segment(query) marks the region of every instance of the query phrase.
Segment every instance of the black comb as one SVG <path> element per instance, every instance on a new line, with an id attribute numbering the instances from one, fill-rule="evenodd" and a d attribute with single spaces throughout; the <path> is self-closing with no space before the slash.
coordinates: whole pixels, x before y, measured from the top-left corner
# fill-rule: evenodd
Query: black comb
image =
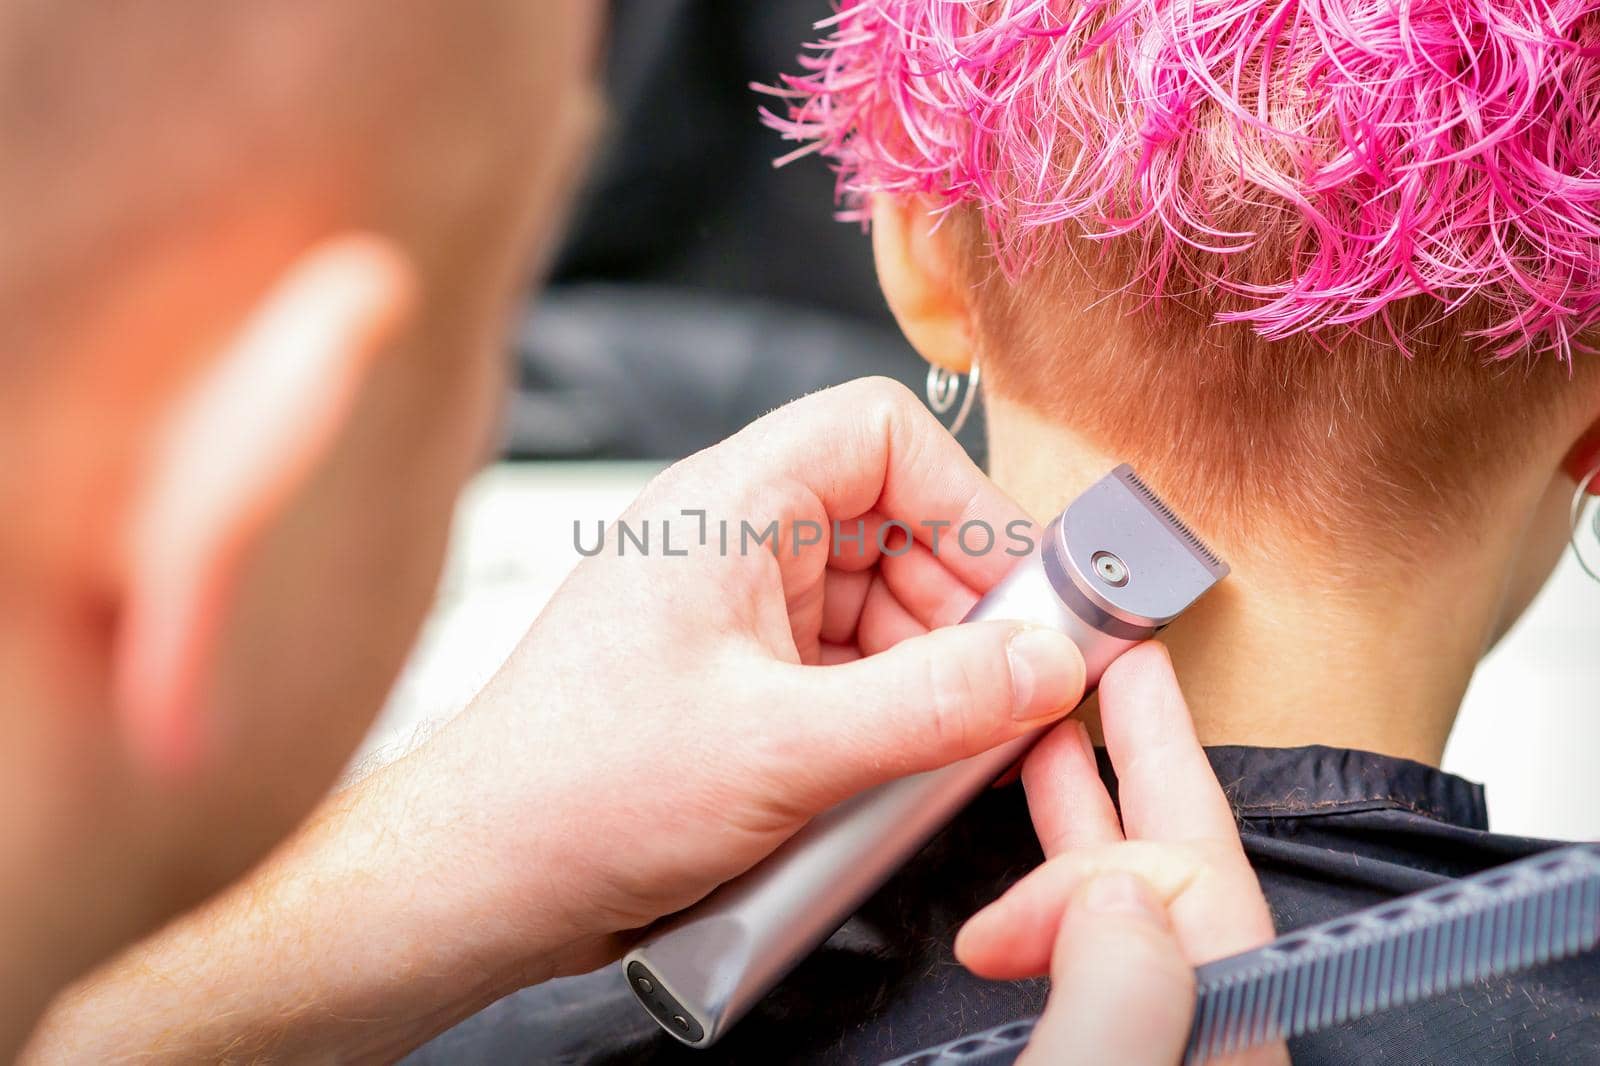
<path id="1" fill-rule="evenodd" d="M 1194 1064 L 1263 1043 L 1302 1035 L 1381 1011 L 1431 998 L 1483 979 L 1502 976 L 1590 951 L 1600 944 L 1600 845 L 1572 845 L 1533 856 L 1279 937 L 1263 947 L 1197 967 L 1197 1009 L 1184 1062 Z M 1024 1048 L 1037 1019 L 1025 1019 L 901 1058 L 885 1066 L 1009 1066 Z"/>

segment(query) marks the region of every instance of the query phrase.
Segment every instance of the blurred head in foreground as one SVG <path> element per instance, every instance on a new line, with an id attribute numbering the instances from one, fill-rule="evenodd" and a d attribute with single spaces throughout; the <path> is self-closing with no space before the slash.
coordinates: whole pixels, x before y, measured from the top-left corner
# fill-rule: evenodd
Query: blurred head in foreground
<path id="1" fill-rule="evenodd" d="M 485 0 L 446 5 L 402 0 L 292 0 L 269 4 L 196 2 L 120 5 L 0 0 L 0 200 L 6 220 L 0 239 L 0 434 L 6 519 L 0 526 L 1 777 L 4 867 L 30 873 L 0 888 L 6 913 L 31 916 L 63 969 L 84 964 L 76 949 L 125 936 L 239 873 L 306 812 L 336 776 L 389 686 L 433 589 L 455 492 L 488 450 L 499 389 L 501 331 L 572 180 L 597 109 L 587 70 L 597 49 L 592 4 Z"/>
<path id="2" fill-rule="evenodd" d="M 1453 0 L 1429 5 L 1191 0 L 850 0 L 794 75 L 773 87 L 767 122 L 835 165 L 845 216 L 870 222 L 883 291 L 907 335 L 929 361 L 962 372 L 980 359 L 989 399 L 993 472 L 1042 515 L 1066 499 L 1073 449 L 1130 461 L 1236 565 L 1235 597 L 1291 575 L 1305 594 L 1349 601 L 1372 589 L 1398 599 L 1427 579 L 1471 580 L 1473 608 L 1438 620 L 1476 626 L 1482 588 L 1485 629 L 1497 633 L 1528 601 L 1561 545 L 1572 477 L 1599 462 L 1600 381 L 1589 341 L 1600 307 L 1600 12 L 1594 1 Z M 1475 659 L 1489 633 L 1467 634 Z"/>

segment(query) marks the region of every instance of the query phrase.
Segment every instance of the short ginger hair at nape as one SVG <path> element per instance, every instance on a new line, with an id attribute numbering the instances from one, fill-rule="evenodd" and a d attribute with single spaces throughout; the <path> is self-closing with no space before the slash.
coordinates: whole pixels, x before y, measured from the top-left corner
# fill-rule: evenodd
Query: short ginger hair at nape
<path id="1" fill-rule="evenodd" d="M 1052 256 L 1065 235 L 1130 239 L 1138 255 L 1133 281 L 1144 296 L 1216 286 L 1234 298 L 1218 318 L 1246 323 L 1265 338 L 1370 326 L 1404 344 L 1392 309 L 1419 296 L 1446 314 L 1474 302 L 1484 309 L 1475 335 L 1496 355 L 1535 348 L 1565 359 L 1600 314 L 1600 9 L 1594 0 L 848 0 L 800 62 L 805 72 L 780 79 L 786 106 L 767 114 L 770 125 L 835 161 L 847 215 L 874 194 L 919 195 L 942 207 L 969 205 L 978 212 L 1002 270 L 1013 276 Z"/>

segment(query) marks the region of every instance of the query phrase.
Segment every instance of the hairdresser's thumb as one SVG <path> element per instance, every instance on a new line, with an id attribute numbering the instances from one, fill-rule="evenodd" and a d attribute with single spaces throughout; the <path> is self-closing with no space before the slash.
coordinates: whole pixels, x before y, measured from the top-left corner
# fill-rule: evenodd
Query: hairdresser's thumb
<path id="1" fill-rule="evenodd" d="M 1194 1008 L 1195 979 L 1159 901 L 1149 887 L 1129 873 L 1110 872 L 1091 879 L 1074 894 L 1057 932 L 1052 964 L 1052 991 L 1020 1066 L 1087 1063 L 1117 1063 L 1132 1066 L 1168 1066 L 1181 1061 Z"/>
<path id="2" fill-rule="evenodd" d="M 890 779 L 947 765 L 1039 728 L 1069 712 L 1082 700 L 1085 665 L 1075 643 L 1057 631 L 1014 623 L 984 622 L 946 628 L 904 641 L 884 652 L 840 666 L 794 668 L 801 675 L 788 690 L 789 698 L 804 693 L 806 711 L 785 718 L 800 735 L 789 738 L 788 750 L 823 792 L 822 802 L 833 802 Z"/>

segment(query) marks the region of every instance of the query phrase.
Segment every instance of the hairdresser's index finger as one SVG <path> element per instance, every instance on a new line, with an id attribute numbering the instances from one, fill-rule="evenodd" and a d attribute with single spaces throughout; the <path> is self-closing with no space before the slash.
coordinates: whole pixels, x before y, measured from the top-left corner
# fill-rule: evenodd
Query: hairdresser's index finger
<path id="1" fill-rule="evenodd" d="M 1123 837 L 1118 814 L 1100 777 L 1095 751 L 1083 722 L 1070 718 L 1054 727 L 1028 754 L 1023 765 L 1022 776 L 1031 817 L 1042 848 L 1047 859 L 1076 848 L 1122 841 Z"/>
<path id="2" fill-rule="evenodd" d="M 944 553 L 961 550 L 942 543 L 938 554 L 920 543 L 913 543 L 901 554 L 884 556 L 878 568 L 884 583 L 900 604 L 925 627 L 930 629 L 958 623 L 970 612 L 980 596 L 944 566 Z"/>
<path id="3" fill-rule="evenodd" d="M 722 446 L 735 448 L 742 468 L 758 471 L 763 478 L 793 480 L 815 495 L 830 518 L 847 521 L 871 512 L 902 523 L 919 542 L 930 546 L 937 530 L 944 530 L 943 548 L 964 524 L 980 523 L 994 533 L 994 545 L 986 551 L 940 551 L 939 560 L 965 584 L 981 592 L 991 588 L 1017 560 L 1005 551 L 1008 524 L 1027 520 L 1026 514 L 982 473 L 940 423 L 903 386 L 885 379 L 864 379 L 807 396 L 758 420 Z M 968 543 L 985 540 L 975 533 Z"/>
<path id="4" fill-rule="evenodd" d="M 1230 807 L 1195 734 L 1193 724 L 1164 646 L 1151 642 L 1130 650 L 1106 669 L 1099 688 L 1102 733 L 1117 777 L 1123 827 L 1129 838 L 1163 841 L 1227 840 L 1238 848 L 1238 830 Z"/>

